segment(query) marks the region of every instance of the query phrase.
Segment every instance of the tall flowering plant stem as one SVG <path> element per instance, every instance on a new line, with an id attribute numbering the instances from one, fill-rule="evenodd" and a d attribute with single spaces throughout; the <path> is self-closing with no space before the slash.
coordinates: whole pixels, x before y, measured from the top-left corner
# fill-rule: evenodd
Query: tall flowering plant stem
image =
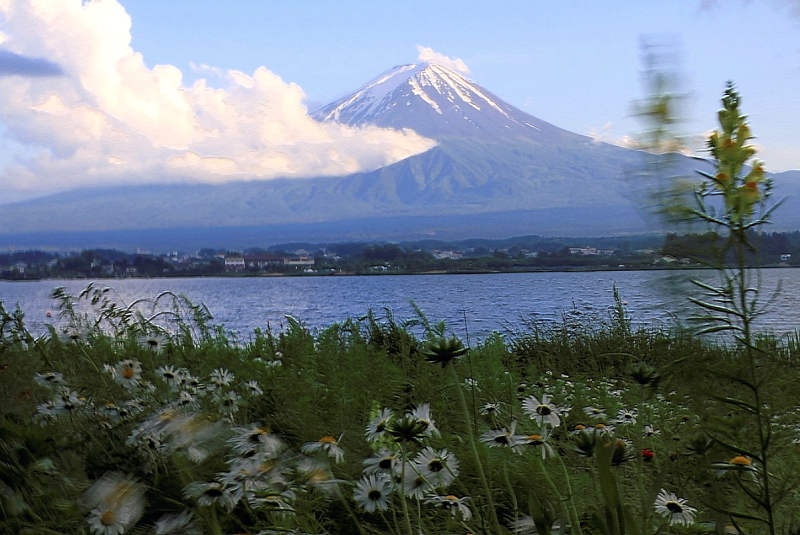
<path id="1" fill-rule="evenodd" d="M 757 520 L 767 525 L 770 535 L 775 533 L 774 507 L 770 467 L 772 429 L 764 384 L 768 372 L 763 368 L 769 355 L 756 345 L 753 324 L 766 307 L 759 298 L 758 268 L 754 266 L 757 250 L 752 239 L 758 229 L 769 222 L 770 215 L 780 203 L 767 204 L 773 187 L 766 175 L 763 162 L 753 158 L 756 152 L 750 141 L 753 137 L 745 116 L 740 113 L 741 98 L 730 81 L 722 98 L 722 109 L 718 112 L 719 128 L 710 135 L 707 144 L 713 167 L 712 172 L 698 171 L 702 178 L 692 192 L 692 203 L 681 208 L 685 220 L 703 223 L 721 238 L 722 247 L 717 251 L 711 265 L 719 275 L 719 285 L 692 281 L 705 292 L 705 298 L 688 298 L 702 309 L 703 313 L 694 319 L 701 322 L 700 334 L 723 332 L 731 334 L 739 349 L 736 359 L 730 363 L 733 372 L 720 371 L 718 366 L 708 372 L 745 393 L 732 395 L 712 394 L 712 398 L 735 412 L 746 414 L 752 427 L 750 444 L 736 444 L 735 433 L 713 433 L 713 438 L 733 455 L 742 455 L 760 465 L 753 473 L 758 482 L 752 487 L 741 487 L 753 505 L 748 507 L 746 513 L 729 510 L 724 511 L 734 523 L 739 519 Z"/>
<path id="2" fill-rule="evenodd" d="M 739 111 L 740 97 L 730 82 L 722 99 L 723 109 L 719 111 L 720 131 L 716 131 L 709 137 L 708 146 L 716 165 L 716 174 L 712 177 L 704 175 L 710 182 L 711 187 L 697 192 L 700 208 L 694 212 L 727 232 L 726 249 L 730 249 L 734 258 L 734 267 L 728 268 L 725 263 L 725 256 L 721 256 L 719 270 L 722 276 L 722 286 L 715 288 L 705 288 L 715 298 L 716 303 L 694 300 L 702 307 L 711 312 L 710 317 L 720 327 L 729 327 L 742 347 L 745 361 L 740 374 L 731 378 L 750 392 L 747 400 L 718 397 L 721 402 L 752 414 L 757 434 L 757 451 L 750 454 L 759 461 L 762 469 L 757 473 L 761 483 L 752 498 L 763 512 L 770 535 L 775 533 L 774 509 L 770 477 L 770 446 L 772 430 L 762 391 L 764 379 L 761 368 L 762 351 L 754 344 L 753 321 L 763 312 L 758 299 L 758 288 L 752 284 L 753 272 L 748 263 L 748 253 L 755 250 L 747 232 L 768 222 L 768 217 L 778 204 L 766 209 L 766 201 L 771 191 L 771 183 L 766 178 L 762 161 L 750 160 L 756 151 L 748 142 L 752 136 L 745 117 Z M 703 198 L 716 191 L 723 201 L 720 207 L 720 218 L 704 209 Z M 743 453 L 742 448 L 716 440 L 736 454 Z M 728 320 L 719 321 L 720 315 Z M 712 325 L 705 330 L 715 329 Z"/>

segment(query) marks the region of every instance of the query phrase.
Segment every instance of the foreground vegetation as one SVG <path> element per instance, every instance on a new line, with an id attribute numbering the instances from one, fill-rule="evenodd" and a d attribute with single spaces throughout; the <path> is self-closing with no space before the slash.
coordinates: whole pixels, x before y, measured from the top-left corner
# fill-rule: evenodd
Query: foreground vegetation
<path id="1" fill-rule="evenodd" d="M 758 336 L 754 345 L 763 373 L 757 385 L 766 425 L 759 426 L 750 407 L 747 362 L 741 347 L 702 340 L 677 327 L 670 331 L 633 330 L 619 299 L 605 322 L 588 325 L 566 318 L 558 325 L 530 324 L 526 330 L 506 337 L 498 333 L 469 349 L 423 316 L 407 321 L 367 314 L 313 333 L 291 318 L 286 332 L 256 331 L 248 342 L 234 346 L 221 328 L 213 328 L 204 309 L 170 293 L 128 305 L 114 301 L 111 289 L 95 285 L 77 298 L 95 304 L 93 315 L 75 313 L 74 298 L 57 290 L 62 322 L 46 336 L 34 338 L 25 330 L 23 313 L 1 310 L 0 533 L 328 533 L 332 534 L 559 533 L 765 533 L 764 492 L 770 492 L 768 513 L 781 533 L 793 533 L 800 516 L 800 466 L 796 371 L 800 339 Z M 769 431 L 769 480 L 765 472 L 758 432 Z"/>

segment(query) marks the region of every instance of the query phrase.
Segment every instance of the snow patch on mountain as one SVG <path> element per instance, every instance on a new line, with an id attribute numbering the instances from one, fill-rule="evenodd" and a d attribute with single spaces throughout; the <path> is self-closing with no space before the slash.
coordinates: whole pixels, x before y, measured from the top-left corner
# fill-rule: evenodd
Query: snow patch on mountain
<path id="1" fill-rule="evenodd" d="M 438 114 L 442 115 L 441 109 L 435 101 L 428 97 L 424 90 L 420 85 L 416 79 L 410 79 L 408 82 L 414 94 L 420 97 L 424 101 L 432 107 Z"/>

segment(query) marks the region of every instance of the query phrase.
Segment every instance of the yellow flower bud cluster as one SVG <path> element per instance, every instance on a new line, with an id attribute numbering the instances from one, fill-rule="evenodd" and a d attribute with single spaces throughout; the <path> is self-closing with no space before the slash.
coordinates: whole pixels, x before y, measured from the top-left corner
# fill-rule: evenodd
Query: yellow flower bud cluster
<path id="1" fill-rule="evenodd" d="M 756 204 L 763 199 L 764 194 L 765 174 L 763 162 L 756 160 L 751 163 L 748 172 L 744 174 L 747 163 L 756 153 L 756 149 L 747 142 L 754 138 L 746 121 L 746 116 L 741 115 L 739 111 L 740 97 L 730 82 L 722 100 L 723 106 L 718 115 L 721 131 L 715 131 L 710 135 L 707 145 L 717 165 L 717 172 L 713 175 L 707 175 L 711 180 L 714 188 L 724 196 L 726 212 L 732 222 L 741 223 L 752 215 Z"/>

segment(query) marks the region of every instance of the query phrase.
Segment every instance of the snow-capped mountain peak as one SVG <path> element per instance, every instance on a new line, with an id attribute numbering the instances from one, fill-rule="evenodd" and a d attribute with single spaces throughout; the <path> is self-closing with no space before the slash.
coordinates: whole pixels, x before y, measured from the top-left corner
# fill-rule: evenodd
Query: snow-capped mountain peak
<path id="1" fill-rule="evenodd" d="M 543 131 L 568 133 L 534 117 L 506 103 L 465 76 L 436 63 L 418 63 L 395 67 L 385 72 L 355 92 L 316 111 L 312 115 L 319 121 L 334 121 L 354 126 L 370 124 L 401 129 L 409 128 L 423 135 L 434 138 L 453 137 L 470 137 L 490 135 L 494 137 L 533 137 L 542 142 Z"/>
<path id="2" fill-rule="evenodd" d="M 409 64 L 395 67 L 383 73 L 360 89 L 348 96 L 315 112 L 317 118 L 324 121 L 331 120 L 339 122 L 350 122 L 342 119 L 342 112 L 346 112 L 347 116 L 358 115 L 372 115 L 385 99 L 390 96 L 395 89 L 417 73 L 425 68 L 428 64 Z"/>

